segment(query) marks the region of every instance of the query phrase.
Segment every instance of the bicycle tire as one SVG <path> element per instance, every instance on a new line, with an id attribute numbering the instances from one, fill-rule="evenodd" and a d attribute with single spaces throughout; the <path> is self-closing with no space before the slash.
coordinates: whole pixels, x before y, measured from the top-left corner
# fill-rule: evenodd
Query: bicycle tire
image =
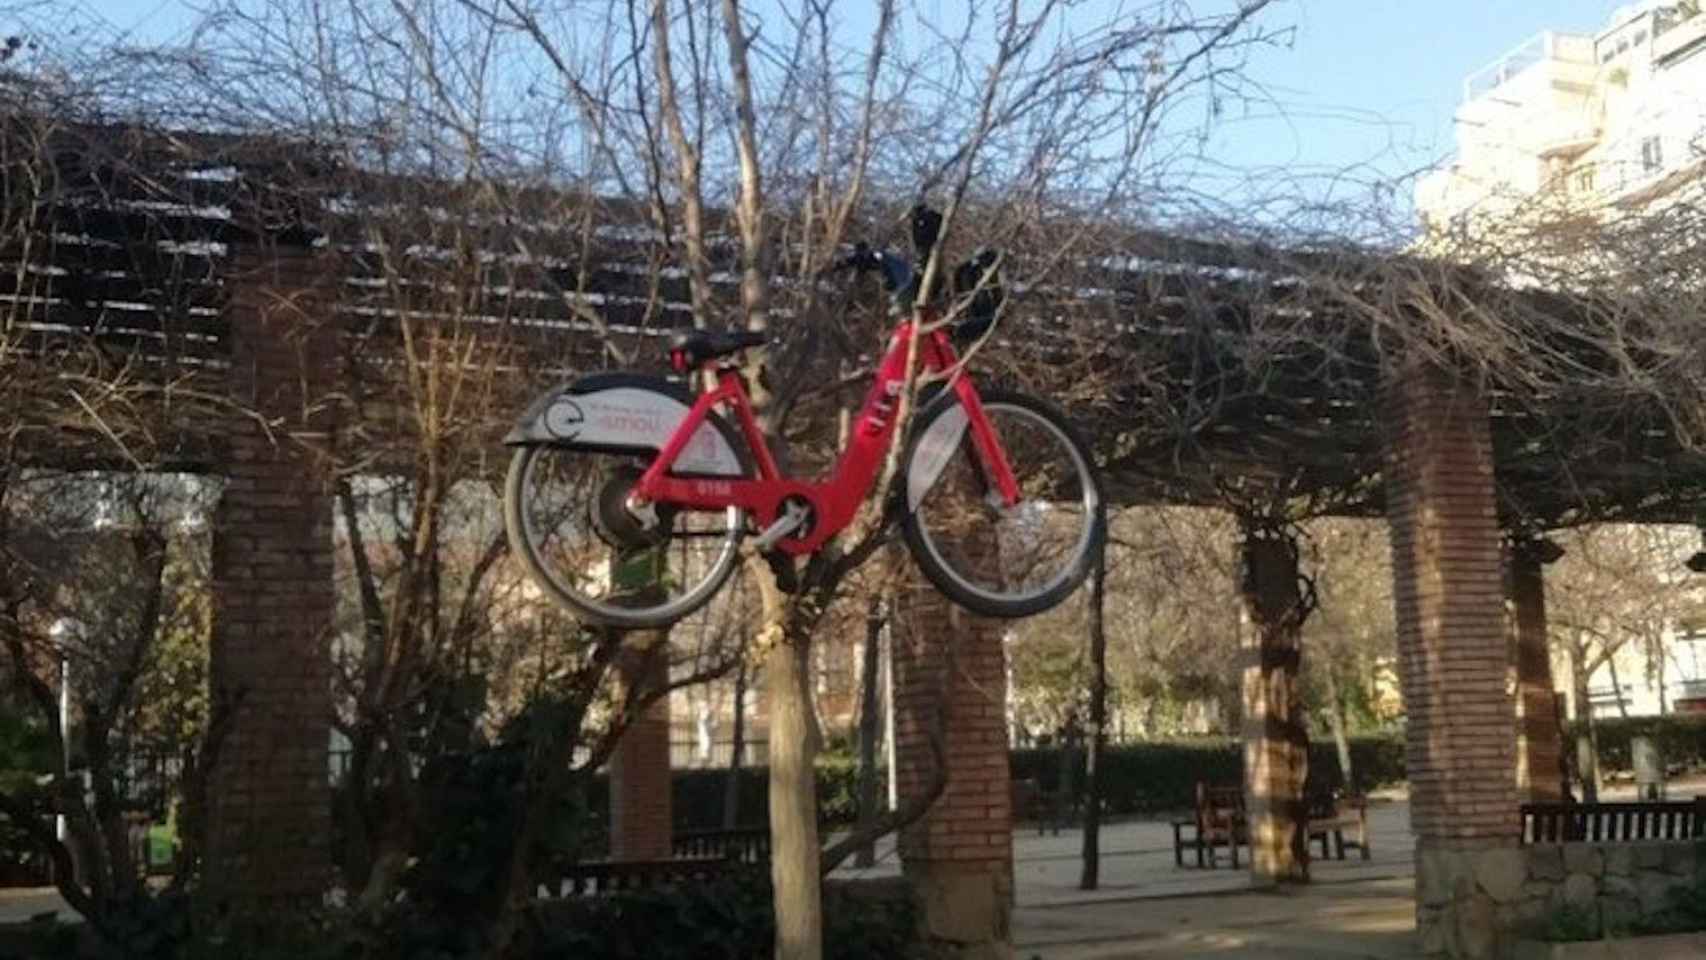
<path id="1" fill-rule="evenodd" d="M 932 489 L 941 483 L 941 478 L 920 476 L 913 469 L 921 445 L 944 416 L 962 407 L 956 394 L 945 394 L 923 409 L 910 433 L 901 468 L 904 495 L 902 529 L 910 553 L 928 580 L 954 603 L 982 615 L 1009 620 L 1034 615 L 1058 605 L 1080 587 L 1091 571 L 1097 551 L 1103 548 L 1106 537 L 1105 507 L 1099 476 L 1076 429 L 1054 407 L 1036 398 L 1010 391 L 990 390 L 980 397 L 992 420 L 1015 410 L 1045 426 L 1067 454 L 1083 487 L 1081 503 L 1085 517 L 1083 531 L 1060 566 L 1039 588 L 1007 596 L 978 585 L 953 568 L 926 523 L 928 490 L 919 490 L 916 485 L 926 483 Z M 972 444 L 962 433 L 950 458 L 967 458 L 981 475 Z"/>
<path id="2" fill-rule="evenodd" d="M 540 554 L 539 541 L 529 522 L 530 477 L 543 456 L 622 459 L 607 453 L 574 449 L 570 445 L 548 442 L 534 442 L 518 446 L 510 462 L 504 490 L 505 531 L 512 549 L 520 558 L 529 577 L 548 596 L 583 622 L 624 629 L 657 629 L 671 625 L 701 609 L 721 592 L 739 561 L 739 547 L 747 520 L 746 512 L 733 506 L 722 511 L 728 526 L 723 546 L 707 575 L 681 597 L 655 606 L 630 606 L 599 603 L 569 588 Z M 743 475 L 752 476 L 754 469 L 744 448 L 734 447 Z M 725 424 L 714 423 L 715 428 L 728 432 Z"/>

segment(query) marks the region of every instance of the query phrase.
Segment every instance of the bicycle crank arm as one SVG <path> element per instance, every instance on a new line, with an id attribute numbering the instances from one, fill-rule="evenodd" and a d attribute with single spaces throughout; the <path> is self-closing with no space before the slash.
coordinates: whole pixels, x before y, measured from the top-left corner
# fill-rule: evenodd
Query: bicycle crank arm
<path id="1" fill-rule="evenodd" d="M 754 539 L 755 545 L 760 553 L 771 551 L 780 540 L 792 534 L 804 526 L 809 516 L 809 508 L 795 503 L 786 503 L 782 514 Z"/>

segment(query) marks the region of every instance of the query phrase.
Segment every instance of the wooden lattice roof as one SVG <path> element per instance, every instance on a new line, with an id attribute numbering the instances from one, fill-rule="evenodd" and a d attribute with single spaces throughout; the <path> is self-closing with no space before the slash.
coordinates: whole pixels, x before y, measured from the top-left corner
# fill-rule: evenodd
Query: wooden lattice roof
<path id="1" fill-rule="evenodd" d="M 372 350 L 411 308 L 399 289 L 418 283 L 423 294 L 415 319 L 430 316 L 431 277 L 398 272 L 397 250 L 418 266 L 471 253 L 486 268 L 461 310 L 522 342 L 536 362 L 561 370 L 609 365 L 608 342 L 624 357 L 649 359 L 656 338 L 692 323 L 685 275 L 662 261 L 640 210 L 554 194 L 506 198 L 501 210 L 537 212 L 536 219 L 496 214 L 450 244 L 434 232 L 464 214 L 471 186 L 397 177 L 327 175 L 335 166 L 298 144 L 111 128 L 60 127 L 47 134 L 14 125 L 7 136 L 11 229 L 0 249 L 0 293 L 7 333 L 49 355 L 54 344 L 78 341 L 168 377 L 219 378 L 225 361 L 230 250 L 237 243 L 317 244 L 339 272 L 335 309 L 348 334 Z M 1594 322 L 1596 305 L 1580 297 L 1517 289 L 1429 261 L 1345 249 L 1261 247 L 1134 231 L 1104 231 L 1071 273 L 1017 289 L 994 343 L 1009 376 L 1063 401 L 1092 435 L 1116 496 L 1124 502 L 1219 502 L 1238 484 L 1276 484 L 1330 512 L 1373 514 L 1381 511 L 1382 385 L 1412 313 L 1522 308 L 1565 321 L 1536 334 L 1589 369 L 1609 363 L 1590 336 L 1561 344 L 1557 330 Z M 1585 396 L 1505 382 L 1457 344 L 1421 339 L 1480 378 L 1490 395 L 1498 481 L 1508 516 L 1541 527 L 1609 518 L 1690 521 L 1706 506 L 1706 459 L 1675 430 L 1662 405 L 1648 396 Z M 377 246 L 368 220 L 389 210 L 384 242 Z M 735 278 L 719 270 L 718 295 L 734 302 Z M 26 171 L 44 185 L 36 194 L 18 190 Z"/>

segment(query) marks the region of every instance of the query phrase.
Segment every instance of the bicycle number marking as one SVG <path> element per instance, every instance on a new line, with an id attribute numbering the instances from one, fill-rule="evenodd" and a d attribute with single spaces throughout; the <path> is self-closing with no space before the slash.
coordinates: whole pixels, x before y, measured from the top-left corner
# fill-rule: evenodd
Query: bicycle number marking
<path id="1" fill-rule="evenodd" d="M 963 406 L 955 404 L 932 422 L 920 439 L 911 462 L 908 467 L 907 482 L 908 509 L 915 511 L 926 494 L 932 489 L 954 454 L 958 451 L 968 424 L 968 418 Z"/>
<path id="2" fill-rule="evenodd" d="M 886 427 L 905 385 L 902 380 L 894 379 L 884 383 L 881 389 L 875 392 L 864 413 L 863 420 L 863 433 L 868 436 L 879 436 Z"/>

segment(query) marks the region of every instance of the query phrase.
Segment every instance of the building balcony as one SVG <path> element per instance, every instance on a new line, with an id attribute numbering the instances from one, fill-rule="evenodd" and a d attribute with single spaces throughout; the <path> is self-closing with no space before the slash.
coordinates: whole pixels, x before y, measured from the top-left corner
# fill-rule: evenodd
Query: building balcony
<path id="1" fill-rule="evenodd" d="M 1697 14 L 1685 20 L 1662 22 L 1666 27 L 1653 38 L 1652 55 L 1654 62 L 1663 65 L 1699 48 L 1706 39 L 1706 14 Z"/>
<path id="2" fill-rule="evenodd" d="M 1555 83 L 1592 84 L 1596 69 L 1593 38 L 1582 35 L 1547 32 L 1541 33 L 1465 79 L 1463 90 L 1465 105 L 1504 91 L 1506 99 L 1521 102 L 1526 96 L 1508 96 L 1518 87 L 1531 88 L 1531 84 L 1551 85 Z"/>
<path id="3" fill-rule="evenodd" d="M 1601 131 L 1598 124 L 1578 115 L 1564 113 L 1540 114 L 1523 125 L 1518 134 L 1520 147 L 1542 158 L 1575 158 L 1600 142 Z"/>

